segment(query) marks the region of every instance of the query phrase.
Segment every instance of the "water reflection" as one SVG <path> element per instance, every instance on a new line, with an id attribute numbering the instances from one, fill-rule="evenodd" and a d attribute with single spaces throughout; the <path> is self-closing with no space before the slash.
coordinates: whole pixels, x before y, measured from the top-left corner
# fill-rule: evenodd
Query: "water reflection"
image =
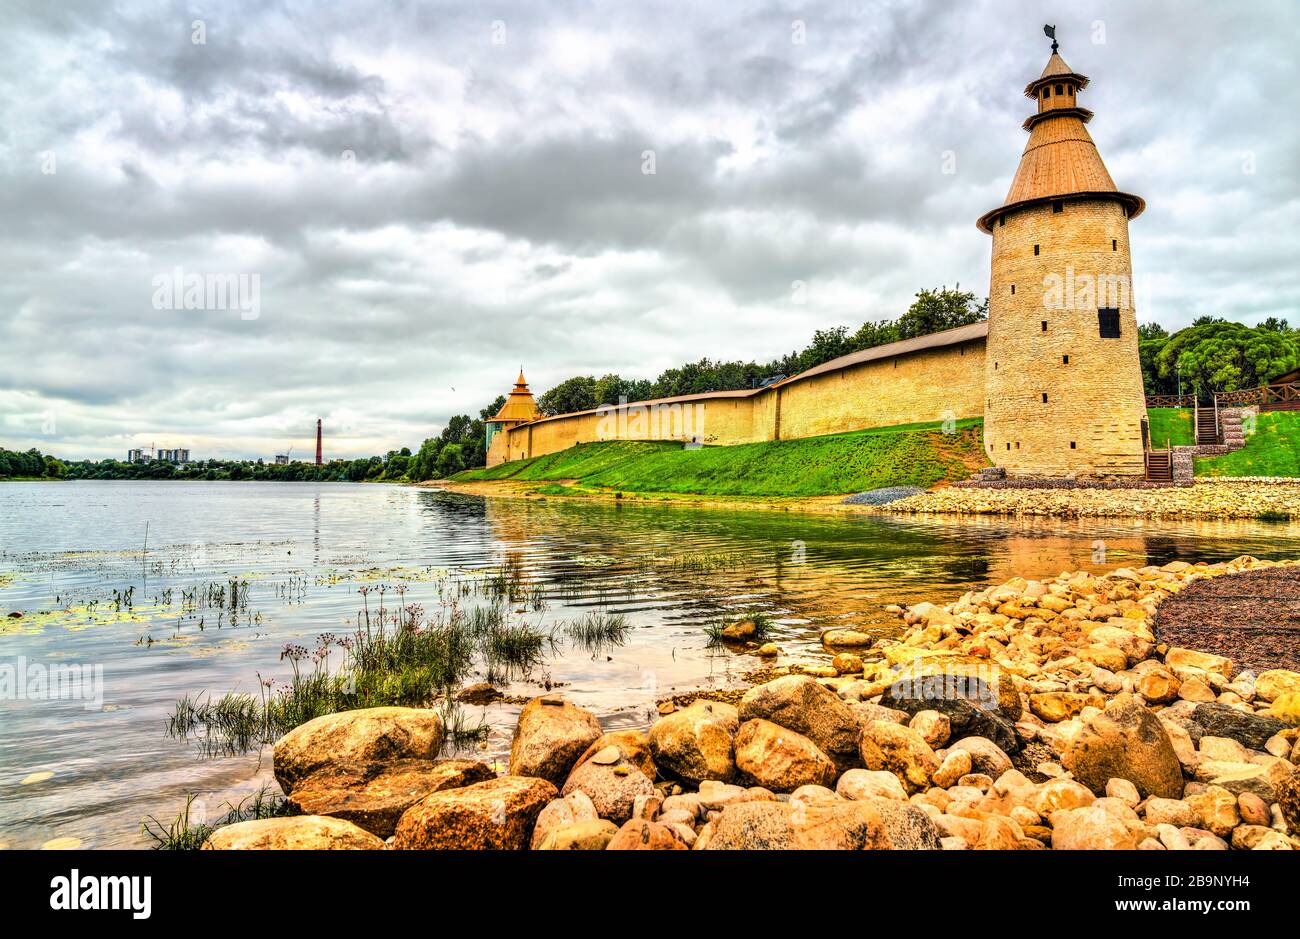
<path id="1" fill-rule="evenodd" d="M 99 663 L 104 667 L 105 710 L 88 711 L 77 701 L 0 700 L 0 843 L 32 848 L 54 837 L 78 837 L 89 847 L 142 845 L 138 823 L 148 813 L 170 817 L 195 790 L 211 811 L 269 781 L 269 753 L 203 760 L 191 745 L 163 733 L 172 706 L 183 694 L 256 691 L 258 676 L 283 678 L 282 645 L 355 628 L 361 584 L 405 588 L 404 599 L 433 611 L 448 596 L 446 583 L 511 559 L 536 587 L 546 609 L 526 616 L 543 629 L 596 610 L 624 614 L 631 627 L 625 645 L 594 651 L 561 642 L 542 668 L 506 691 L 531 695 L 549 683 L 597 712 L 609 727 L 645 726 L 656 699 L 678 690 L 734 685 L 758 660 L 707 647 L 702 627 L 722 614 L 759 607 L 775 616 L 774 639 L 789 658 L 819 657 L 819 631 L 843 624 L 895 626 L 884 605 L 955 598 L 964 591 L 1017 576 L 1051 576 L 1062 570 L 1230 558 L 1245 553 L 1266 557 L 1300 556 L 1300 527 L 1243 522 L 1197 523 L 849 517 L 554 500 L 486 500 L 435 491 L 369 484 L 141 483 L 8 484 L 0 490 L 0 614 L 23 610 L 22 620 L 0 619 L 0 661 Z M 178 611 L 181 592 L 232 579 L 248 583 L 248 608 L 235 617 L 209 610 Z M 504 760 L 516 708 L 495 705 L 481 712 L 495 727 L 483 759 Z M 137 600 L 129 617 L 104 606 L 106 598 L 135 586 Z M 21 784 L 38 771 L 54 773 L 48 780 Z M 147 560 L 141 551 L 145 521 L 150 525 Z"/>

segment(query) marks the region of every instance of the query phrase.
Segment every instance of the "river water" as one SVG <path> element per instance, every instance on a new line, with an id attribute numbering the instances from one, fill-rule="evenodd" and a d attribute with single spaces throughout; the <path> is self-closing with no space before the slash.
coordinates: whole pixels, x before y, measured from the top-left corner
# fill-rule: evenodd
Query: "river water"
<path id="1" fill-rule="evenodd" d="M 269 750 L 212 756 L 192 741 L 168 735 L 168 719 L 181 697 L 260 691 L 260 681 L 288 677 L 280 652 L 289 642 L 311 647 L 320 634 L 347 635 L 368 608 L 416 603 L 432 613 L 448 602 L 485 603 L 471 587 L 506 562 L 530 585 L 530 600 L 509 615 L 544 631 L 591 611 L 623 614 L 631 628 L 623 645 L 593 652 L 562 639 L 547 648 L 544 663 L 502 689 L 526 697 L 553 686 L 596 713 L 610 729 L 648 726 L 656 700 L 674 692 L 733 686 L 763 661 L 709 645 L 703 628 L 726 614 L 759 609 L 771 614 L 783 661 L 824 659 L 817 634 L 833 624 L 896 630 L 885 604 L 954 599 L 964 591 L 1017 576 L 1052 576 L 1060 571 L 1237 557 L 1300 557 L 1300 524 L 949 520 L 704 509 L 565 500 L 487 500 L 429 489 L 365 484 L 86 481 L 0 484 L 0 680 L 0 760 L 0 846 L 144 847 L 141 822 L 147 815 L 170 821 L 193 793 L 195 816 L 219 817 L 221 808 L 271 783 Z M 494 728 L 479 758 L 504 764 L 517 705 L 469 709 Z M 75 666 L 86 679 L 75 698 L 53 699 L 35 678 L 57 665 Z"/>

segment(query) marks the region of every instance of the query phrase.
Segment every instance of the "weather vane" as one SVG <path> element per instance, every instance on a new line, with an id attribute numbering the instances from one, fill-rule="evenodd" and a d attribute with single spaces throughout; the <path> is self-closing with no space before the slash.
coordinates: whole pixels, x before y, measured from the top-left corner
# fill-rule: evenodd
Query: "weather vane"
<path id="1" fill-rule="evenodd" d="M 1052 44 L 1051 48 L 1053 53 L 1056 53 L 1058 49 L 1058 44 L 1056 40 L 1055 27 L 1054 25 L 1044 25 L 1043 30 L 1045 35 L 1052 40 Z"/>

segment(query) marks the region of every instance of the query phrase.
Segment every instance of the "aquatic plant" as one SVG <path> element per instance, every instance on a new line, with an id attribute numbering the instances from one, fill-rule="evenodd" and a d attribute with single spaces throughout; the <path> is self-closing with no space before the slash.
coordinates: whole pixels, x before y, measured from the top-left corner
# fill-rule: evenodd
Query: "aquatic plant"
<path id="1" fill-rule="evenodd" d="M 193 803 L 197 797 L 194 793 L 187 796 L 184 807 L 170 823 L 164 824 L 151 814 L 141 822 L 141 832 L 152 841 L 151 848 L 155 850 L 198 850 L 212 833 L 219 828 L 240 822 L 273 818 L 294 814 L 287 800 L 270 786 L 264 786 L 258 791 L 236 804 L 224 803 L 225 814 L 212 825 L 201 822 L 193 822 L 191 818 Z"/>
<path id="2" fill-rule="evenodd" d="M 602 612 L 592 612 L 563 624 L 563 631 L 573 642 L 586 650 L 594 653 L 604 649 L 623 645 L 632 628 L 625 615 Z"/>
<path id="3" fill-rule="evenodd" d="M 748 620 L 753 623 L 754 631 L 747 639 L 757 642 L 765 641 L 769 635 L 772 619 L 769 614 L 759 611 L 749 611 L 738 615 L 726 615 L 706 625 L 704 631 L 707 637 L 709 646 L 718 646 L 730 641 L 724 634 L 724 630 L 730 625 Z"/>

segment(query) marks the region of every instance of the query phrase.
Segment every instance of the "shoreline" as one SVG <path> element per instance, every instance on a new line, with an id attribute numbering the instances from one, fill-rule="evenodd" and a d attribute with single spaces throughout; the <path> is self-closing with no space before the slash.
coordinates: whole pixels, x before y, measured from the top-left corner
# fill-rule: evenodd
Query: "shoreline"
<path id="1" fill-rule="evenodd" d="M 940 606 L 926 601 L 897 609 L 904 631 L 884 640 L 843 627 L 822 633 L 830 667 L 774 677 L 745 691 L 735 703 L 696 699 L 683 708 L 666 701 L 649 728 L 606 732 L 592 714 L 556 691 L 532 698 L 519 714 L 505 776 L 474 760 L 439 760 L 444 731 L 436 710 L 383 708 L 328 714 L 289 731 L 274 746 L 274 773 L 298 815 L 236 823 L 210 834 L 204 848 L 724 850 L 816 849 L 997 850 L 1299 850 L 1300 841 L 1300 672 L 1284 668 L 1250 669 L 1226 656 L 1166 644 L 1159 635 L 1159 606 L 1185 588 L 1207 579 L 1263 571 L 1300 582 L 1300 561 L 1263 561 L 1244 556 L 1228 562 L 1118 568 L 1102 574 L 1068 570 L 1046 580 L 1011 579 Z"/>
<path id="2" fill-rule="evenodd" d="M 878 506 L 844 503 L 847 494 L 809 497 L 742 496 L 666 493 L 635 493 L 575 488 L 572 480 L 523 481 L 507 480 L 475 481 L 434 480 L 413 485 L 490 498 L 616 502 L 621 504 L 686 506 L 703 508 L 803 512 L 823 514 L 1022 518 L 1027 517 L 1069 519 L 1090 518 L 1190 520 L 1249 520 L 1284 523 L 1300 521 L 1300 480 L 1251 478 L 1240 479 L 1201 478 L 1192 486 L 1151 489 L 987 489 L 941 486 L 925 493 Z"/>

